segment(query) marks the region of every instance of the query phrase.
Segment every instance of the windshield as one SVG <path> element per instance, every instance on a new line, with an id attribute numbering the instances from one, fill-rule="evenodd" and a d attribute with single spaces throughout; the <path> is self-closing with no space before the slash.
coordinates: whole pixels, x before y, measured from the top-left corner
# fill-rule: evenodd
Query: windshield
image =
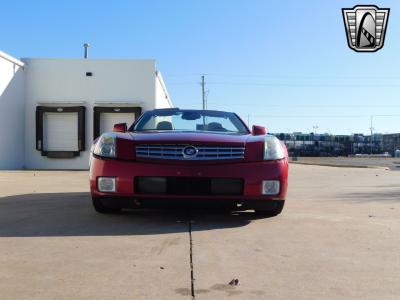
<path id="1" fill-rule="evenodd" d="M 248 130 L 241 120 L 233 113 L 214 111 L 192 110 L 154 110 L 145 113 L 134 127 L 134 131 L 189 131 L 214 132 L 232 134 L 249 134 Z"/>

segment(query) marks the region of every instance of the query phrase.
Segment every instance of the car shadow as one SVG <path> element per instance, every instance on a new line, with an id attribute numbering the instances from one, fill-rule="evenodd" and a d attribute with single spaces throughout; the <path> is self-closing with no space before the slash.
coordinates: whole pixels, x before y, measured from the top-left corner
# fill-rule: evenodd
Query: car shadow
<path id="1" fill-rule="evenodd" d="M 45 193 L 40 194 L 29 194 L 8 196 L 0 198 L 0 237 L 32 237 L 55 236 L 102 236 L 162 234 L 184 232 L 189 231 L 189 220 L 201 221 L 201 226 L 197 226 L 193 231 L 199 231 L 246 226 L 252 221 L 259 217 L 252 212 L 232 212 L 213 210 L 179 208 L 169 209 L 142 209 L 125 211 L 121 214 L 107 215 L 96 213 L 92 207 L 90 193 Z"/>

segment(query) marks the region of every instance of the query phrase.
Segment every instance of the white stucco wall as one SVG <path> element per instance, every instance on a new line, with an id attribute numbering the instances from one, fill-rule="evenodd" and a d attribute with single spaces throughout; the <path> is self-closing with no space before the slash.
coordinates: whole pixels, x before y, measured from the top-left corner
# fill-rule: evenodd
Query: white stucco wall
<path id="1" fill-rule="evenodd" d="M 156 106 L 155 97 L 155 60 L 133 60 L 81 59 L 23 59 L 26 65 L 25 98 L 26 103 L 25 120 L 25 164 L 28 169 L 83 169 L 88 167 L 89 150 L 92 142 L 93 122 L 93 107 L 96 103 L 100 106 L 116 103 L 120 106 L 140 106 L 144 110 L 152 109 Z M 35 148 L 36 135 L 35 128 L 35 111 L 37 105 L 44 105 L 48 105 L 49 103 L 74 106 L 81 105 L 86 107 L 86 151 L 80 153 L 79 157 L 68 159 L 54 159 L 43 156 Z M 93 77 L 87 77 L 85 72 L 93 72 Z"/>
<path id="2" fill-rule="evenodd" d="M 141 107 L 143 111 L 158 108 L 173 107 L 161 75 L 155 68 L 155 60 L 71 59 L 61 59 L 29 58 L 18 60 L 0 51 L 0 169 L 87 169 L 89 152 L 93 138 L 93 106 Z M 41 152 L 36 150 L 36 109 L 38 105 L 45 106 L 82 106 L 86 107 L 85 122 L 85 151 L 80 152 L 80 156 L 71 159 L 51 158 L 41 155 Z M 45 133 L 53 139 L 58 138 L 46 128 Z M 91 72 L 93 76 L 87 77 L 85 72 Z M 62 124 L 56 120 L 59 124 L 57 130 L 62 129 Z M 77 129 L 73 129 L 69 134 L 74 133 Z"/>
<path id="3" fill-rule="evenodd" d="M 24 167 L 24 147 L 25 127 L 24 90 L 24 74 L 23 63 L 0 51 L 0 169 L 20 169 Z"/>
<path id="4" fill-rule="evenodd" d="M 170 97 L 167 90 L 162 76 L 160 72 L 161 71 L 156 71 L 155 76 L 155 95 L 156 107 L 159 108 L 168 108 L 173 107 Z"/>

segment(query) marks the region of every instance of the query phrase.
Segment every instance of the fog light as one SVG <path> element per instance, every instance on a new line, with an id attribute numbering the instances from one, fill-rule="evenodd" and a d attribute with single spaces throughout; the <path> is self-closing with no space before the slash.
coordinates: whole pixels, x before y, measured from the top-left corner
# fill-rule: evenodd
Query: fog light
<path id="1" fill-rule="evenodd" d="M 280 181 L 276 180 L 264 180 L 266 181 L 262 181 L 262 194 L 265 195 L 275 195 L 279 194 L 280 190 Z"/>
<path id="2" fill-rule="evenodd" d="M 115 192 L 116 190 L 115 181 L 115 177 L 98 177 L 97 182 L 98 190 L 101 192 Z"/>

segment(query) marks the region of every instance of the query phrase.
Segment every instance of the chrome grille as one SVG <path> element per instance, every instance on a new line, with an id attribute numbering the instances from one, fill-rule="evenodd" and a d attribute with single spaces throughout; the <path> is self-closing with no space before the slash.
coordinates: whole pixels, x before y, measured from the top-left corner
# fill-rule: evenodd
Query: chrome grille
<path id="1" fill-rule="evenodd" d="M 151 144 L 144 145 L 136 145 L 136 157 L 149 158 L 167 159 L 178 160 L 214 160 L 243 159 L 244 157 L 245 148 L 243 147 L 222 146 L 188 145 L 177 145 L 167 144 L 163 145 Z M 196 155 L 192 157 L 185 157 L 183 153 L 184 147 L 194 146 L 198 150 Z"/>

